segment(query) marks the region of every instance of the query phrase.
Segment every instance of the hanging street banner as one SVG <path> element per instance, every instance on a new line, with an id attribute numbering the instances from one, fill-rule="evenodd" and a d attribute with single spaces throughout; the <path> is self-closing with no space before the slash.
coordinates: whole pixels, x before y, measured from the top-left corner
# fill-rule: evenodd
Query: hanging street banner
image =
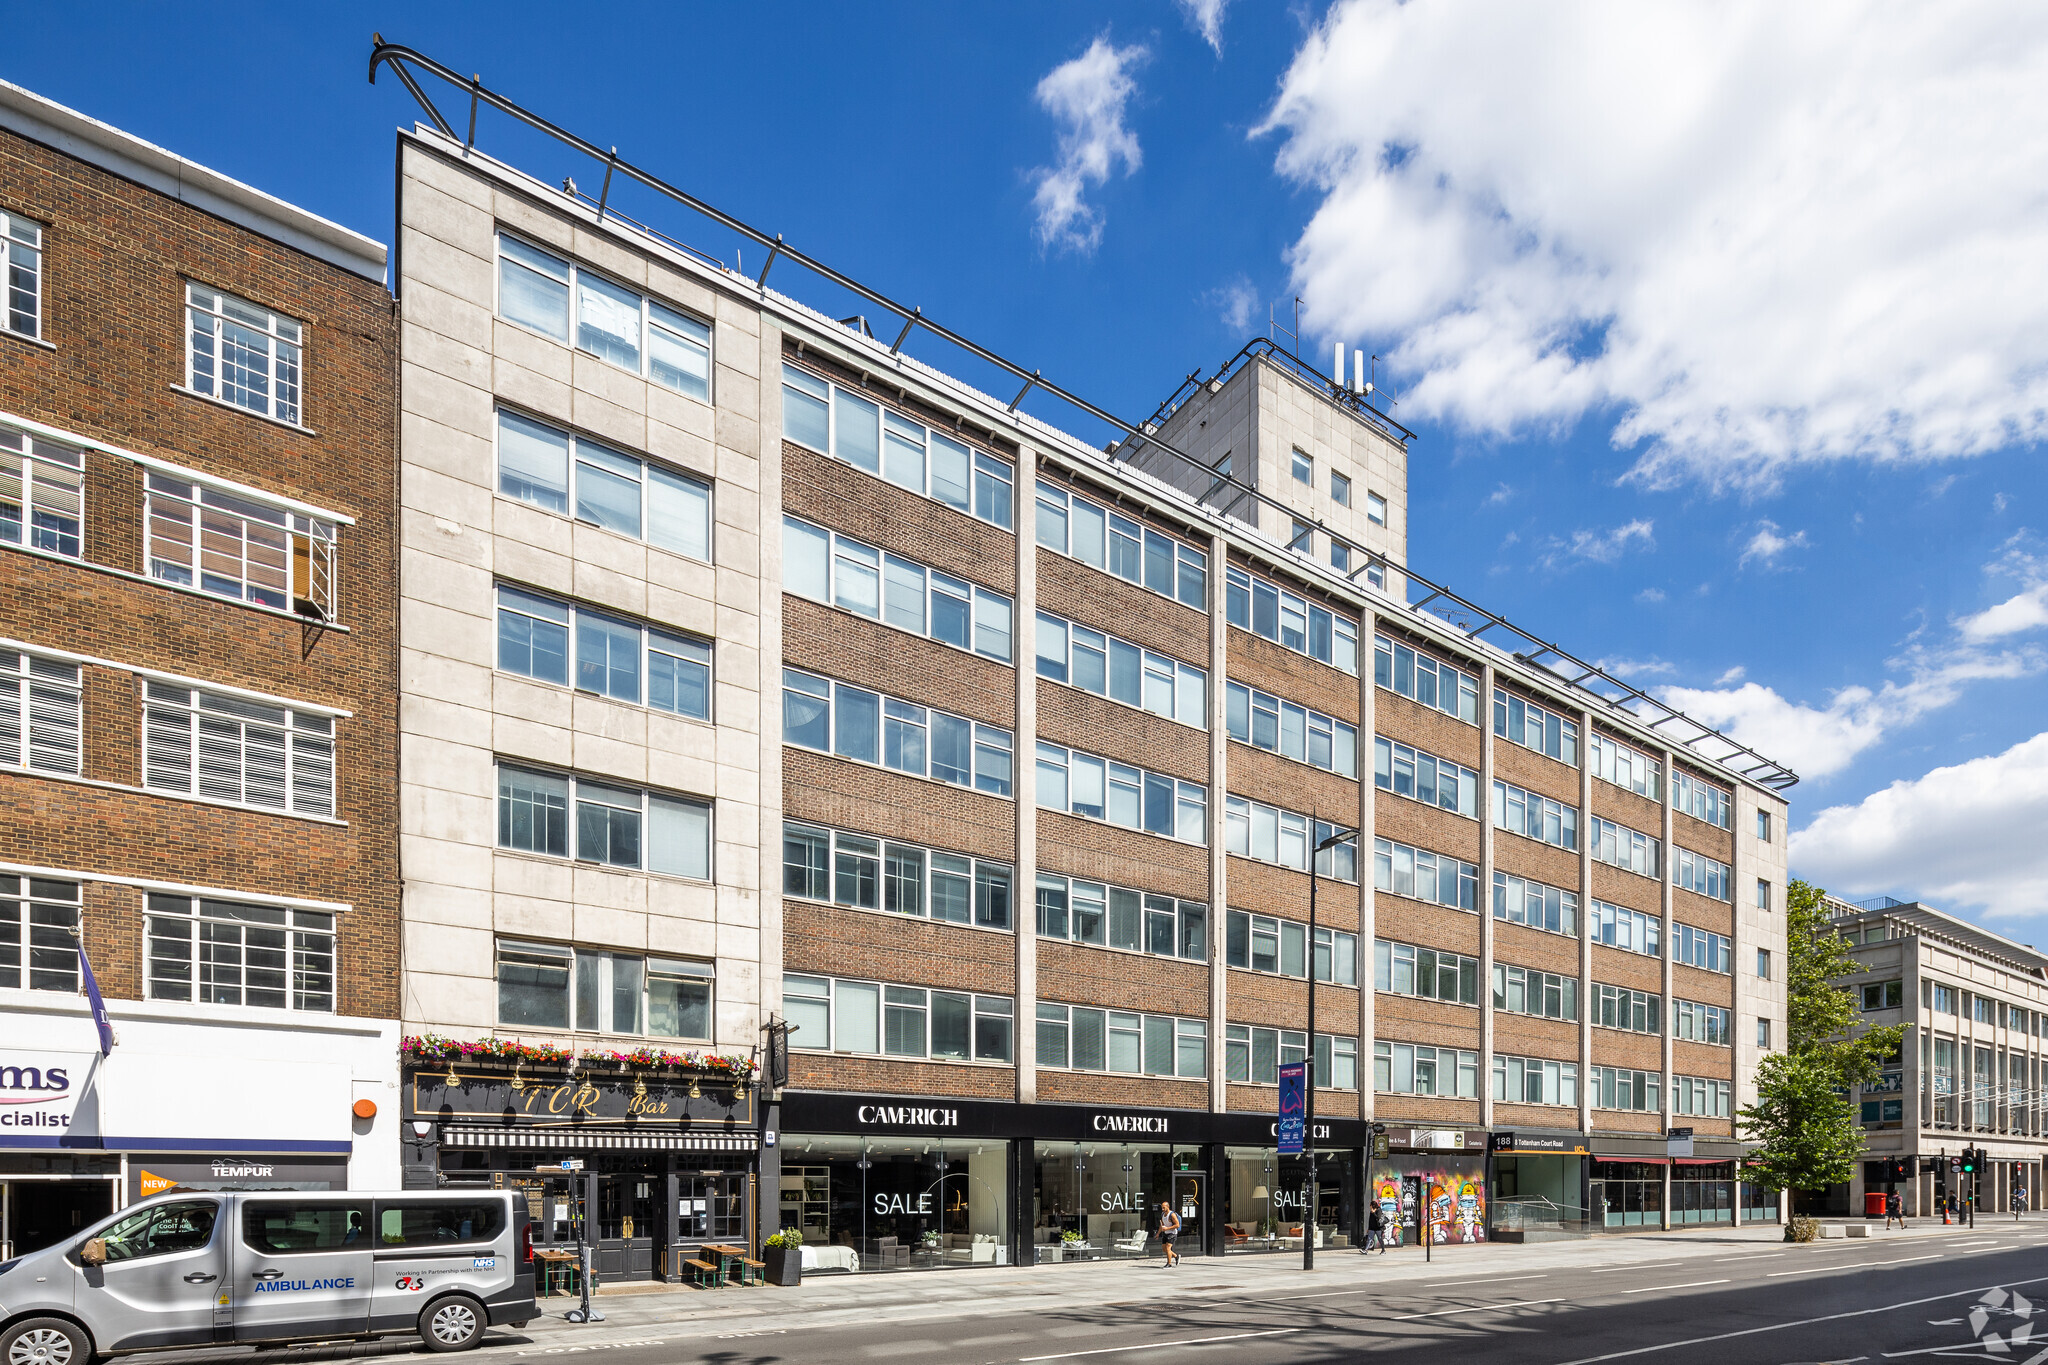
<path id="1" fill-rule="evenodd" d="M 1297 1155 L 1303 1152 L 1305 1131 L 1305 1061 L 1282 1065 L 1279 1069 L 1279 1088 L 1277 1132 L 1278 1152 L 1283 1155 Z"/>

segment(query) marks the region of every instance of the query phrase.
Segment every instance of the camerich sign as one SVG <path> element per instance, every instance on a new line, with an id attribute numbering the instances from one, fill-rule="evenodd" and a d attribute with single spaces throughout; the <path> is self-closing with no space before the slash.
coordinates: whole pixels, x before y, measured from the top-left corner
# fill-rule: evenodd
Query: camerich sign
<path id="1" fill-rule="evenodd" d="M 26 1051 L 0 1048 L 0 1147 L 55 1147 L 73 1133 L 94 1056 L 86 1053 Z"/>

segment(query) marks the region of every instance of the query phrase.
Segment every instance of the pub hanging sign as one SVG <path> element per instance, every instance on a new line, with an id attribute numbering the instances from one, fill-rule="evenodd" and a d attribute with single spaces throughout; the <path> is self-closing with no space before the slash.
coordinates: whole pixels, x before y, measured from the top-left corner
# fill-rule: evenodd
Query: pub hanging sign
<path id="1" fill-rule="evenodd" d="M 753 1085 L 735 1080 L 654 1069 L 581 1068 L 575 1071 L 481 1068 L 438 1063 L 409 1072 L 408 1099 L 412 1117 L 439 1121 L 460 1120 L 506 1123 L 523 1127 L 564 1127 L 592 1123 L 644 1125 L 648 1127 L 707 1128 L 752 1127 L 755 1121 Z"/>

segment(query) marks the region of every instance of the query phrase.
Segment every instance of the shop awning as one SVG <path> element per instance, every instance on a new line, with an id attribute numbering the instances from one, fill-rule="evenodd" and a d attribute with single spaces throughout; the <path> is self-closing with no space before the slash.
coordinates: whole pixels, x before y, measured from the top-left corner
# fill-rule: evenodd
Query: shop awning
<path id="1" fill-rule="evenodd" d="M 442 1140 L 449 1145 L 483 1147 L 586 1149 L 623 1149 L 739 1152 L 753 1152 L 759 1144 L 753 1134 L 691 1134 L 623 1129 L 580 1128 L 554 1129 L 527 1127 L 480 1127 L 449 1125 L 442 1129 Z"/>

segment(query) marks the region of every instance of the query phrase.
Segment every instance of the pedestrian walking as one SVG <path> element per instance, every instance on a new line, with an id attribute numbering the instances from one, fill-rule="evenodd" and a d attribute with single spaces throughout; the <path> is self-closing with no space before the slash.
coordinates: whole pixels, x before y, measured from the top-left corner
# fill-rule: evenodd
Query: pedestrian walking
<path id="1" fill-rule="evenodd" d="M 1160 1204 L 1159 1235 L 1163 1247 L 1165 1258 L 1164 1268 L 1172 1268 L 1178 1264 L 1176 1240 L 1181 1227 L 1181 1220 L 1171 1207 L 1169 1202 L 1162 1200 Z"/>
<path id="2" fill-rule="evenodd" d="M 1382 1206 L 1375 1200 L 1369 1208 L 1367 1236 L 1364 1254 L 1369 1254 L 1375 1247 L 1384 1255 L 1386 1251 L 1386 1238 L 1387 1222 Z"/>
<path id="3" fill-rule="evenodd" d="M 1901 1230 L 1905 1228 L 1902 1197 L 1896 1190 L 1887 1194 L 1885 1201 L 1886 1216 L 1885 1229 L 1889 1230 L 1895 1221 Z"/>

